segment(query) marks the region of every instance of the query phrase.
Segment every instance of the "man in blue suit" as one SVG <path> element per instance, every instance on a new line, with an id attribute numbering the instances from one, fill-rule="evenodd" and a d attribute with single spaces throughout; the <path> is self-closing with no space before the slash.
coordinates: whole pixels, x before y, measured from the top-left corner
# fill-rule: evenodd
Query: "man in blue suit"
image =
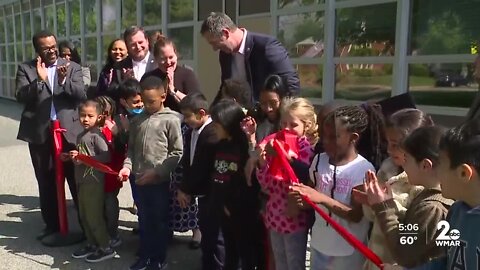
<path id="1" fill-rule="evenodd" d="M 274 37 L 257 33 L 250 32 L 243 28 L 238 28 L 227 14 L 213 12 L 202 22 L 201 33 L 214 50 L 220 50 L 219 57 L 221 68 L 221 79 L 222 85 L 225 80 L 230 78 L 247 81 L 251 88 L 254 101 L 258 101 L 259 93 L 264 84 L 265 80 L 269 75 L 274 74 L 281 76 L 287 86 L 290 95 L 295 95 L 299 94 L 300 86 L 298 75 L 289 58 L 288 53 L 284 46 Z M 214 103 L 220 98 L 218 93 Z"/>

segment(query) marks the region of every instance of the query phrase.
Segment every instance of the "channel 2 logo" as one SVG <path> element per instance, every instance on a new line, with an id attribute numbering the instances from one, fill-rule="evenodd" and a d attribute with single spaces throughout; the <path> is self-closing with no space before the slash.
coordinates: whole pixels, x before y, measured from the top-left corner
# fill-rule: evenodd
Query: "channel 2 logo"
<path id="1" fill-rule="evenodd" d="M 448 221 L 444 220 L 442 220 L 437 224 L 437 228 L 440 232 L 435 241 L 435 242 L 437 246 L 448 247 L 456 247 L 460 246 L 460 234 L 459 230 L 455 229 L 450 230 L 450 225 Z"/>

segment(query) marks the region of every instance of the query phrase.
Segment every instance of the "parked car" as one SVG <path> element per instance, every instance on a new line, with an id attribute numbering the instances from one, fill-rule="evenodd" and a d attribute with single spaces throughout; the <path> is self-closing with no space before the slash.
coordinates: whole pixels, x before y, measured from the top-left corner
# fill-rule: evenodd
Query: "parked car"
<path id="1" fill-rule="evenodd" d="M 455 87 L 459 86 L 464 85 L 466 86 L 470 84 L 470 81 L 466 78 L 459 74 L 451 73 L 444 73 L 436 76 L 435 86 L 444 86 Z"/>

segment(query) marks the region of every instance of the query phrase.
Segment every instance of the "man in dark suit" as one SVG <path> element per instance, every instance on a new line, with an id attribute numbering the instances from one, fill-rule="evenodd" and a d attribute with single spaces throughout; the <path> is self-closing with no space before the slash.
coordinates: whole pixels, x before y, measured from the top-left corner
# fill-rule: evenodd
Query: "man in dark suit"
<path id="1" fill-rule="evenodd" d="M 157 68 L 158 67 L 156 63 L 153 55 L 149 50 L 149 39 L 143 28 L 136 26 L 131 26 L 125 30 L 123 37 L 127 47 L 128 53 L 128 57 L 118 63 L 114 67 L 115 71 L 112 80 L 113 83 L 119 84 L 128 78 L 134 78 L 140 81 L 144 74 Z"/>
<path id="2" fill-rule="evenodd" d="M 203 22 L 201 29 L 201 33 L 214 50 L 220 50 L 219 57 L 221 69 L 221 79 L 222 85 L 225 80 L 230 78 L 247 81 L 252 89 L 254 101 L 258 101 L 259 92 L 263 87 L 266 79 L 269 75 L 274 74 L 281 76 L 287 86 L 290 95 L 297 95 L 300 90 L 300 81 L 297 73 L 289 58 L 287 50 L 284 47 L 277 39 L 271 36 L 250 32 L 243 28 L 238 28 L 226 14 L 212 12 Z M 218 93 L 216 99 L 220 97 Z"/>
<path id="3" fill-rule="evenodd" d="M 28 142 L 30 154 L 39 188 L 40 205 L 42 216 L 46 227 L 38 238 L 40 239 L 59 230 L 59 222 L 57 204 L 57 196 L 53 155 L 53 139 L 51 131 L 53 120 L 58 120 L 62 128 L 66 129 L 63 138 L 63 150 L 71 150 L 75 148 L 77 136 L 83 129 L 79 122 L 77 108 L 80 102 L 86 99 L 86 95 L 81 68 L 78 64 L 58 58 L 58 52 L 56 38 L 53 33 L 46 31 L 40 31 L 33 36 L 33 45 L 38 57 L 33 60 L 19 65 L 16 77 L 16 99 L 25 105 L 21 118 L 17 139 Z M 64 172 L 68 182 L 72 196 L 75 202 L 77 198 L 75 182 L 73 174 L 73 165 L 70 161 L 64 165 Z"/>

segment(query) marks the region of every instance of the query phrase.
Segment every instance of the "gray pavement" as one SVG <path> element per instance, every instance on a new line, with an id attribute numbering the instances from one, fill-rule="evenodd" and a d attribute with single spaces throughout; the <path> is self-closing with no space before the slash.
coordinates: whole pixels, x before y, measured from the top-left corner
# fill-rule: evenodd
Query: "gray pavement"
<path id="1" fill-rule="evenodd" d="M 83 269 L 96 269 L 100 270 L 115 269 L 127 269 L 134 260 L 134 254 L 138 246 L 138 238 L 130 232 L 136 225 L 136 216 L 132 215 L 129 210 L 132 205 L 130 186 L 125 185 L 120 192 L 119 197 L 121 207 L 120 218 L 120 231 L 123 242 L 122 246 L 117 249 L 119 256 L 111 260 L 95 264 L 90 264 L 71 258 L 70 253 L 82 245 L 58 248 L 50 248 L 44 246 L 34 238 L 43 227 L 39 209 L 38 190 L 26 144 L 16 139 L 19 118 L 21 113 L 21 106 L 11 101 L 0 99 L 0 253 L 0 270 L 33 269 L 60 269 L 64 270 Z M 169 249 L 168 261 L 170 270 L 191 270 L 200 269 L 200 252 L 188 249 L 190 234 L 176 234 Z M 70 199 L 68 205 L 70 226 L 75 230 L 79 230 L 75 220 L 75 211 Z"/>

